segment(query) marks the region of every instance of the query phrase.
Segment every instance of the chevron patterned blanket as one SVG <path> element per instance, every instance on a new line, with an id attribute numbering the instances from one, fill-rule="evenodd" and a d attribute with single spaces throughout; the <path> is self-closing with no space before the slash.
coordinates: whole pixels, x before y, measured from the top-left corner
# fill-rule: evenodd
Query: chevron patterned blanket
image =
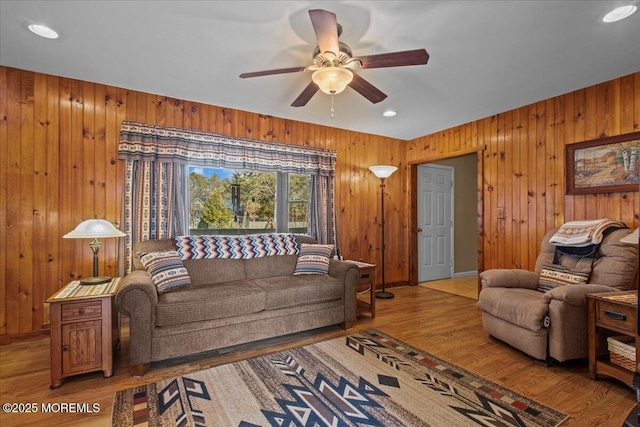
<path id="1" fill-rule="evenodd" d="M 271 234 L 262 234 L 238 236 L 205 235 L 193 236 L 176 236 L 174 240 L 176 249 L 182 260 L 195 259 L 222 258 L 227 259 L 248 259 L 276 255 L 298 255 L 299 247 L 293 234 L 283 233 L 273 233 Z"/>

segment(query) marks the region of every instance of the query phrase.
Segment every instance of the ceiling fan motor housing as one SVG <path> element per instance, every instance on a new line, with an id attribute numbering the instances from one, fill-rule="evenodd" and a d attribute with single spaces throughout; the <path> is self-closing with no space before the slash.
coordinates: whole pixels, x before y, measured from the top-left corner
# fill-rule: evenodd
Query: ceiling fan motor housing
<path id="1" fill-rule="evenodd" d="M 350 47 L 345 43 L 339 42 L 339 51 L 334 57 L 329 53 L 320 51 L 320 47 L 316 46 L 313 52 L 313 58 L 314 64 L 318 67 L 343 66 L 354 61 L 350 61 L 353 57 L 352 51 Z"/>

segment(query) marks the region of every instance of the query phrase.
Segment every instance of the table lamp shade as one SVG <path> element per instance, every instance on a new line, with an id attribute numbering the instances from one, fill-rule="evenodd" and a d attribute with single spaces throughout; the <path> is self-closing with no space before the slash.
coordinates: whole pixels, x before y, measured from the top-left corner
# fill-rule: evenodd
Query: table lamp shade
<path id="1" fill-rule="evenodd" d="M 64 235 L 63 238 L 99 238 L 122 237 L 126 235 L 116 228 L 111 222 L 101 219 L 90 219 L 82 222 L 72 231 Z"/>
<path id="2" fill-rule="evenodd" d="M 89 246 L 93 252 L 93 277 L 80 279 L 80 283 L 84 285 L 94 285 L 109 282 L 112 278 L 98 276 L 98 251 L 102 244 L 97 238 L 113 238 L 126 236 L 126 234 L 117 229 L 111 222 L 101 219 L 90 219 L 82 222 L 72 231 L 64 235 L 63 238 L 82 238 L 93 239 Z"/>

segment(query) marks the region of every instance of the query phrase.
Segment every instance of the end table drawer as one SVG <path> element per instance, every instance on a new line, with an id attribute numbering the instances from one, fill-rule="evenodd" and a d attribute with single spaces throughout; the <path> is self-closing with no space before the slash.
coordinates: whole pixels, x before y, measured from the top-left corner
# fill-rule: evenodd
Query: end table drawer
<path id="1" fill-rule="evenodd" d="M 368 269 L 361 269 L 361 276 L 358 282 L 358 284 L 367 284 L 371 283 L 372 279 L 372 272 Z"/>
<path id="2" fill-rule="evenodd" d="M 94 318 L 102 316 L 102 305 L 100 301 L 93 301 L 91 302 L 65 303 L 61 304 L 61 317 L 62 321 L 70 321 L 84 319 Z"/>
<path id="3" fill-rule="evenodd" d="M 623 306 L 619 304 L 615 304 L 602 301 L 598 301 L 597 307 L 596 320 L 599 325 L 612 327 L 632 332 L 635 331 L 636 325 L 635 319 L 636 315 L 636 309 L 632 307 Z"/>

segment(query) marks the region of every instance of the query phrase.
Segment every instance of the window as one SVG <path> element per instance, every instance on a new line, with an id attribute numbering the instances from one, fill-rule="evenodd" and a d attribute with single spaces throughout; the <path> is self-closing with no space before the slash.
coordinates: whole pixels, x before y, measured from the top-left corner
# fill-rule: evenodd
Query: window
<path id="1" fill-rule="evenodd" d="M 191 234 L 250 234 L 272 232 L 285 232 L 306 233 L 309 204 L 310 186 L 311 177 L 307 175 L 222 169 L 189 166 L 189 196 L 190 216 L 189 221 Z"/>
<path id="2" fill-rule="evenodd" d="M 311 178 L 309 175 L 304 175 L 288 174 L 288 196 L 287 200 L 288 204 L 287 209 L 288 214 L 287 218 L 288 228 L 288 232 L 303 234 L 308 232 L 309 205 Z"/>

